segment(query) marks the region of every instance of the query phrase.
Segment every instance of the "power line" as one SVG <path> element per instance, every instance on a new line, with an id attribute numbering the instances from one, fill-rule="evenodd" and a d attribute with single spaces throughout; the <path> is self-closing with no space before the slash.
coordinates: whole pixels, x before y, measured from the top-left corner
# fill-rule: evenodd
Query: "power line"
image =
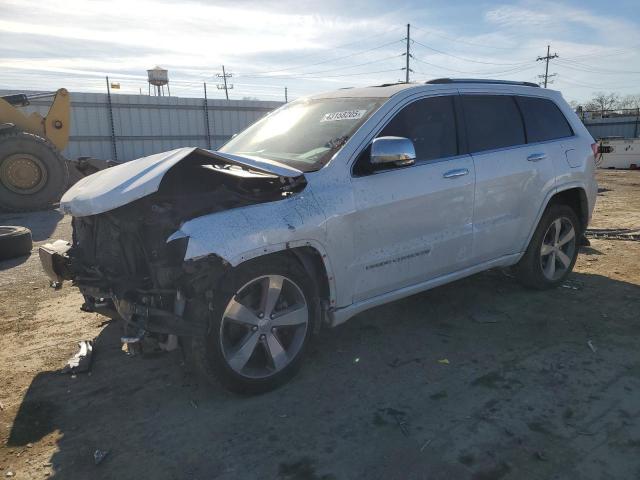
<path id="1" fill-rule="evenodd" d="M 563 59 L 558 61 L 559 65 L 561 65 L 572 70 L 586 72 L 590 73 L 605 74 L 640 74 L 640 71 L 618 70 L 604 69 L 600 69 L 584 64 L 575 61 Z"/>
<path id="2" fill-rule="evenodd" d="M 544 60 L 546 61 L 544 77 L 544 88 L 547 88 L 548 79 L 549 75 L 548 72 L 549 62 L 551 59 L 558 58 L 557 52 L 553 54 L 555 55 L 550 55 L 550 45 L 548 45 L 547 48 L 547 55 L 544 57 L 537 57 L 536 61 L 540 61 Z"/>
<path id="3" fill-rule="evenodd" d="M 347 55 L 326 59 L 325 60 L 313 63 L 295 66 L 276 70 L 257 72 L 251 72 L 247 75 L 242 76 L 247 76 L 252 75 L 255 79 L 259 75 L 290 71 L 296 69 L 301 69 L 309 67 L 337 61 L 352 57 L 373 51 L 404 41 L 405 40 L 396 40 L 364 50 L 355 52 Z"/>
<path id="4" fill-rule="evenodd" d="M 374 74 L 381 73 L 403 71 L 405 68 L 395 68 L 393 69 L 381 70 L 375 71 L 361 72 L 348 74 L 328 75 L 317 77 L 306 77 L 292 76 L 282 77 L 282 78 L 305 79 L 315 79 L 334 78 L 354 76 Z"/>
<path id="5" fill-rule="evenodd" d="M 397 54 L 370 61 L 348 66 L 335 67 L 330 69 L 323 70 L 310 72 L 302 72 L 292 75 L 296 75 L 302 78 L 308 75 L 313 75 L 321 73 L 329 72 L 346 69 L 355 68 L 362 66 L 378 63 L 391 59 L 400 57 L 405 54 Z M 286 74 L 282 74 L 282 75 L 264 76 L 242 75 L 242 77 L 247 78 L 287 78 L 290 76 Z"/>
<path id="6" fill-rule="evenodd" d="M 533 68 L 536 66 L 532 64 L 528 66 L 524 65 L 500 71 L 472 71 L 460 70 L 431 63 L 412 55 L 413 60 L 435 68 L 452 72 L 464 74 L 481 75 L 498 75 L 511 73 L 515 73 L 528 70 Z"/>
<path id="7" fill-rule="evenodd" d="M 414 39 L 413 43 L 417 44 L 427 49 L 443 55 L 447 56 L 461 60 L 474 63 L 492 65 L 506 66 L 510 66 L 523 65 L 530 62 L 508 63 L 501 63 L 481 61 L 462 57 L 439 50 L 424 44 Z"/>
<path id="8" fill-rule="evenodd" d="M 638 85 L 616 86 L 607 85 L 606 86 L 584 83 L 580 81 L 565 76 L 562 74 L 557 77 L 559 81 L 568 83 L 576 86 L 598 90 L 609 89 L 619 89 L 638 88 Z"/>
<path id="9" fill-rule="evenodd" d="M 381 34 L 377 33 L 370 35 L 363 37 L 365 38 L 360 38 L 356 41 L 343 44 L 336 46 L 330 46 L 325 49 L 328 50 L 345 49 L 345 48 L 356 44 L 361 45 L 363 42 L 372 38 L 380 38 Z M 302 58 L 312 57 L 322 55 L 322 53 L 315 52 L 315 53 L 304 54 L 291 57 L 289 60 L 296 60 Z M 402 27 L 395 27 L 382 34 L 383 36 L 400 29 Z M 256 74 L 261 73 L 271 73 L 269 72 L 251 72 Z M 274 72 L 288 70 L 286 69 L 272 71 Z M 323 61 L 322 63 L 327 63 Z"/>
<path id="10" fill-rule="evenodd" d="M 565 60 L 569 59 L 570 60 L 598 57 L 604 55 L 611 56 L 618 55 L 622 55 L 628 53 L 635 53 L 637 48 L 640 47 L 640 44 L 636 44 L 629 48 L 607 51 L 602 49 L 597 51 L 579 55 L 572 57 L 564 57 Z"/>
<path id="11" fill-rule="evenodd" d="M 459 38 L 450 37 L 439 32 L 433 30 L 429 30 L 419 27 L 413 27 L 420 31 L 425 32 L 425 34 L 432 35 L 440 37 L 449 41 L 477 47 L 495 49 L 508 51 L 512 51 L 516 48 L 522 49 L 523 47 L 508 47 L 491 45 L 472 42 L 466 41 Z M 537 47 L 526 47 L 526 49 L 532 49 Z"/>

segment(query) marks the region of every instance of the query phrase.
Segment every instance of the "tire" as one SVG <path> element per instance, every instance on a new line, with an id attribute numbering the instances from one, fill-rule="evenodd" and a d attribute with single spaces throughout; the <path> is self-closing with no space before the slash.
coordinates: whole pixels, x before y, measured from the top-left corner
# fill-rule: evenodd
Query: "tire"
<path id="1" fill-rule="evenodd" d="M 32 240 L 31 231 L 25 227 L 15 226 L 0 226 L 0 260 L 5 260 L 27 255 L 31 254 L 32 246 Z"/>
<path id="2" fill-rule="evenodd" d="M 0 209 L 13 212 L 18 212 L 48 209 L 55 203 L 59 201 L 69 182 L 69 174 L 66 162 L 59 152 L 50 142 L 43 138 L 26 132 L 19 131 L 0 135 Z"/>
<path id="3" fill-rule="evenodd" d="M 545 211 L 537 227 L 525 253 L 514 269 L 517 279 L 524 285 L 530 288 L 541 290 L 553 288 L 563 283 L 571 272 L 577 259 L 580 237 L 582 233 L 582 228 L 574 210 L 569 206 L 562 204 L 552 204 Z M 560 225 L 559 236 L 554 235 L 559 224 Z M 569 228 L 573 231 L 573 237 Z"/>
<path id="4" fill-rule="evenodd" d="M 196 368 L 210 381 L 218 381 L 228 390 L 241 394 L 258 394 L 272 390 L 288 381 L 298 372 L 312 333 L 316 317 L 316 306 L 317 288 L 298 261 L 282 254 L 246 261 L 224 277 L 220 283 L 225 289 L 214 291 L 209 334 L 204 337 L 192 338 L 190 353 Z M 281 277 L 283 286 L 275 304 L 275 320 L 268 319 L 268 315 L 251 317 L 253 321 L 261 322 L 265 325 L 239 323 L 228 316 L 238 303 L 249 308 L 252 314 L 257 315 L 261 307 L 255 307 L 256 303 L 265 303 L 258 292 L 266 285 Z M 286 317 L 278 309 L 292 302 L 292 307 L 286 307 L 301 317 L 306 312 L 307 324 L 277 327 L 273 326 Z M 271 345 L 279 346 L 287 356 L 270 355 Z M 276 357 L 288 360 L 278 370 Z M 243 354 L 245 346 L 252 350 L 250 357 Z M 270 307 L 262 309 L 268 312 Z"/>

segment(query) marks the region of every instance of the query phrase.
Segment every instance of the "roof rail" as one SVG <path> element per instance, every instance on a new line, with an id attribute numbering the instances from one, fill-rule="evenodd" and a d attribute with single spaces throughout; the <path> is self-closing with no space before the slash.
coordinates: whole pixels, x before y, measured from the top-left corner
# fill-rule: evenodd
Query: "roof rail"
<path id="1" fill-rule="evenodd" d="M 462 83 L 494 84 L 516 85 L 534 87 L 539 88 L 540 86 L 535 83 L 523 81 L 511 81 L 507 80 L 487 79 L 459 78 L 454 79 L 450 78 L 438 78 L 424 82 L 427 84 L 439 84 Z"/>

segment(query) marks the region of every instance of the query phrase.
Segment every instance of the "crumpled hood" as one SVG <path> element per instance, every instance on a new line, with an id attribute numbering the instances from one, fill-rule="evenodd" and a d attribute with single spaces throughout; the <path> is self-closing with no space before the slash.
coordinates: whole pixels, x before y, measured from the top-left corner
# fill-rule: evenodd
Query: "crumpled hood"
<path id="1" fill-rule="evenodd" d="M 80 180 L 65 193 L 60 202 L 60 207 L 65 213 L 79 217 L 99 214 L 115 209 L 156 192 L 163 177 L 170 168 L 195 153 L 211 157 L 212 161 L 244 166 L 256 171 L 284 177 L 294 178 L 304 175 L 301 171 L 278 163 L 255 158 L 211 151 L 195 147 L 185 147 L 144 157 L 103 170 Z"/>

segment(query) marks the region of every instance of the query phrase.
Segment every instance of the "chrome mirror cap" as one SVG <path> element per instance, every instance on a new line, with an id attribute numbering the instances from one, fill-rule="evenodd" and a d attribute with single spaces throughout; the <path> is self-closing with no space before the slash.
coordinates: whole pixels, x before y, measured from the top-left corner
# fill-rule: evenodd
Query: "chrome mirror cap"
<path id="1" fill-rule="evenodd" d="M 416 157 L 414 144 L 410 139 L 403 137 L 386 136 L 374 139 L 372 143 L 370 160 L 372 164 L 378 165 L 385 164 L 393 164 L 397 166 L 405 166 L 414 164 Z"/>

